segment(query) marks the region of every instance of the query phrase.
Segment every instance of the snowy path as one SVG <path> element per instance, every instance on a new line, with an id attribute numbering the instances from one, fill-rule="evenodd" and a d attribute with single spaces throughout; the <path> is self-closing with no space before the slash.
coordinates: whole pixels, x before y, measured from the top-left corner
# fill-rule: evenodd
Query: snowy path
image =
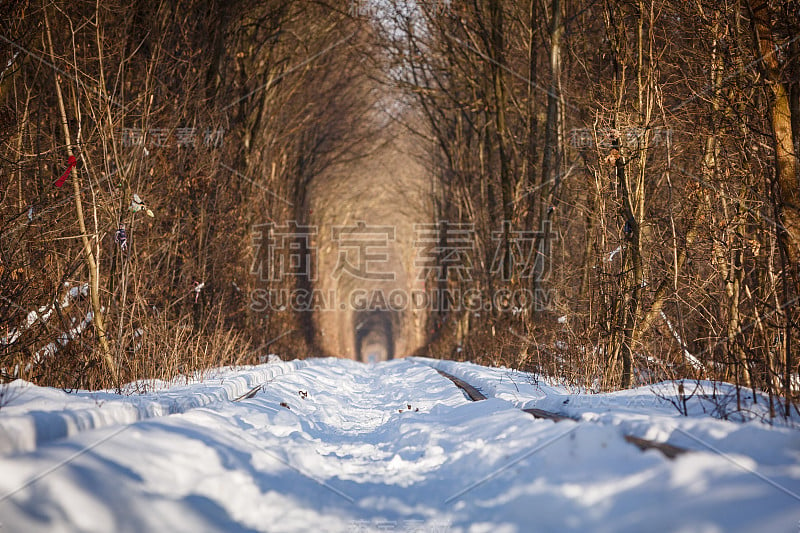
<path id="1" fill-rule="evenodd" d="M 800 431 L 761 423 L 724 421 L 702 414 L 707 405 L 695 397 L 687 418 L 648 388 L 606 395 L 570 395 L 565 389 L 534 382 L 530 375 L 462 363 L 407 359 L 372 366 L 341 359 L 314 359 L 215 371 L 201 380 L 132 396 L 85 392 L 70 394 L 17 382 L 10 387 L 11 402 L 0 410 L 0 531 L 644 531 L 798 531 L 800 507 Z M 642 452 L 623 440 L 623 432 L 688 448 L 693 451 L 670 461 L 656 451 Z M 490 399 L 474 403 L 429 365 L 434 365 L 480 388 Z M 536 420 L 519 409 L 533 406 L 581 418 L 578 422 Z M 231 401 L 263 382 L 264 386 L 253 398 Z M 658 394 L 670 394 L 671 386 L 664 385 Z"/>

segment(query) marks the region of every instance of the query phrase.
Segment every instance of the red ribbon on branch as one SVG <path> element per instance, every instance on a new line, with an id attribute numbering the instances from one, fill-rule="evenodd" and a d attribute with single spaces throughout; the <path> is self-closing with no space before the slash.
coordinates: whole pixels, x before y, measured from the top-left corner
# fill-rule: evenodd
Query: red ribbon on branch
<path id="1" fill-rule="evenodd" d="M 68 160 L 68 165 L 69 165 L 67 169 L 64 173 L 55 183 L 56 188 L 57 187 L 61 188 L 68 177 L 73 167 L 77 166 L 77 161 L 74 156 L 70 156 Z"/>

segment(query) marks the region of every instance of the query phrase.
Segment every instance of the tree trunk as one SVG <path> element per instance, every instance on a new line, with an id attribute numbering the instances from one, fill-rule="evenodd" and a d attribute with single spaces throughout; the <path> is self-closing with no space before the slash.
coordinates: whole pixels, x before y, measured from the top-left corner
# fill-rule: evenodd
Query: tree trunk
<path id="1" fill-rule="evenodd" d="M 551 46 L 549 62 L 550 72 L 550 84 L 548 92 L 542 172 L 540 178 L 538 209 L 539 223 L 534 244 L 533 287 L 536 309 L 540 311 L 546 308 L 547 300 L 543 290 L 544 276 L 547 270 L 546 262 L 549 256 L 550 238 L 549 222 L 552 214 L 552 206 L 560 180 L 559 170 L 560 160 L 559 132 L 561 131 L 560 92 L 561 64 L 561 42 L 563 31 L 562 8 L 560 0 L 552 0 L 551 5 L 550 43 Z M 545 190 L 549 191 L 546 195 Z"/>
<path id="2" fill-rule="evenodd" d="M 800 262 L 800 189 L 797 176 L 797 156 L 794 151 L 791 110 L 788 91 L 781 78 L 780 66 L 776 53 L 776 44 L 771 31 L 771 14 L 768 3 L 760 0 L 748 0 L 756 53 L 763 61 L 759 61 L 765 80 L 771 91 L 773 98 L 770 108 L 770 116 L 775 145 L 776 179 L 779 189 L 779 233 L 780 241 L 788 260 L 788 269 L 791 273 L 792 291 L 785 291 L 784 311 L 786 311 L 787 329 L 785 342 L 790 343 L 793 295 L 800 294 L 800 281 L 798 277 L 798 262 Z M 790 352 L 787 348 L 784 369 L 784 383 L 786 399 L 786 415 L 789 415 L 791 388 L 792 358 Z"/>
<path id="3" fill-rule="evenodd" d="M 510 156 L 506 141 L 507 128 L 506 121 L 506 100 L 504 82 L 503 65 L 505 65 L 504 52 L 503 8 L 501 2 L 491 2 L 491 42 L 493 60 L 492 65 L 494 100 L 496 106 L 495 123 L 500 171 L 501 193 L 502 199 L 503 231 L 502 240 L 503 260 L 502 279 L 506 281 L 512 280 L 513 262 L 510 231 L 514 216 L 514 194 L 515 188 L 514 177 L 511 171 Z"/>
<path id="4" fill-rule="evenodd" d="M 93 311 L 93 321 L 100 345 L 103 358 L 113 379 L 116 381 L 119 377 L 117 370 L 117 366 L 111 353 L 106 334 L 103 311 L 99 294 L 99 283 L 100 277 L 99 264 L 96 260 L 87 232 L 82 204 L 81 189 L 77 167 L 73 164 L 69 177 L 72 182 L 76 211 L 85 257 L 90 279 L 90 298 Z M 61 121 L 62 128 L 69 157 L 74 157 L 69 127 L 60 83 L 57 74 L 55 74 L 55 86 Z M 50 57 L 55 57 L 49 21 L 46 10 L 44 16 L 45 20 Z"/>

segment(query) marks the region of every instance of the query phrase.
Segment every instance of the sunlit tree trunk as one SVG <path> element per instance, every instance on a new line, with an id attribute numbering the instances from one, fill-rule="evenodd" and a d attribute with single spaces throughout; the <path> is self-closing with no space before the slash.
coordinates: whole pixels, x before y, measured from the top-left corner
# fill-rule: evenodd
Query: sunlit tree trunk
<path id="1" fill-rule="evenodd" d="M 755 47 L 763 74 L 771 93 L 772 99 L 769 109 L 775 150 L 776 179 L 779 189 L 779 237 L 789 263 L 787 267 L 791 277 L 791 290 L 785 290 L 783 307 L 786 315 L 784 378 L 785 393 L 787 400 L 791 397 L 791 381 L 792 367 L 791 346 L 794 299 L 800 292 L 800 286 L 798 278 L 798 262 L 800 262 L 800 188 L 797 175 L 797 156 L 794 143 L 789 93 L 781 78 L 781 66 L 778 60 L 776 44 L 772 34 L 771 25 L 772 16 L 768 3 L 760 0 L 748 0 Z M 789 415 L 789 402 L 787 401 L 786 414 Z"/>

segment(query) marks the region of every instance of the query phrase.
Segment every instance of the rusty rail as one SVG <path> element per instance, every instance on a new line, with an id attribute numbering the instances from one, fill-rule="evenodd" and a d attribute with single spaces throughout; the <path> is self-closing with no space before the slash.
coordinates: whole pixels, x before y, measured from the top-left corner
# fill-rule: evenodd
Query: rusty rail
<path id="1" fill-rule="evenodd" d="M 690 451 L 690 450 L 665 443 L 642 438 L 631 435 L 625 434 L 624 439 L 628 442 L 634 445 L 643 451 L 654 449 L 659 451 L 667 458 L 672 460 L 681 455 Z M 488 398 L 476 388 L 463 380 L 444 371 L 436 369 L 439 374 L 453 382 L 458 388 L 462 390 L 471 401 L 480 401 Z M 565 415 L 536 408 L 526 408 L 521 410 L 526 413 L 532 415 L 534 418 L 550 420 L 557 423 L 566 420 L 578 421 L 576 418 Z"/>

